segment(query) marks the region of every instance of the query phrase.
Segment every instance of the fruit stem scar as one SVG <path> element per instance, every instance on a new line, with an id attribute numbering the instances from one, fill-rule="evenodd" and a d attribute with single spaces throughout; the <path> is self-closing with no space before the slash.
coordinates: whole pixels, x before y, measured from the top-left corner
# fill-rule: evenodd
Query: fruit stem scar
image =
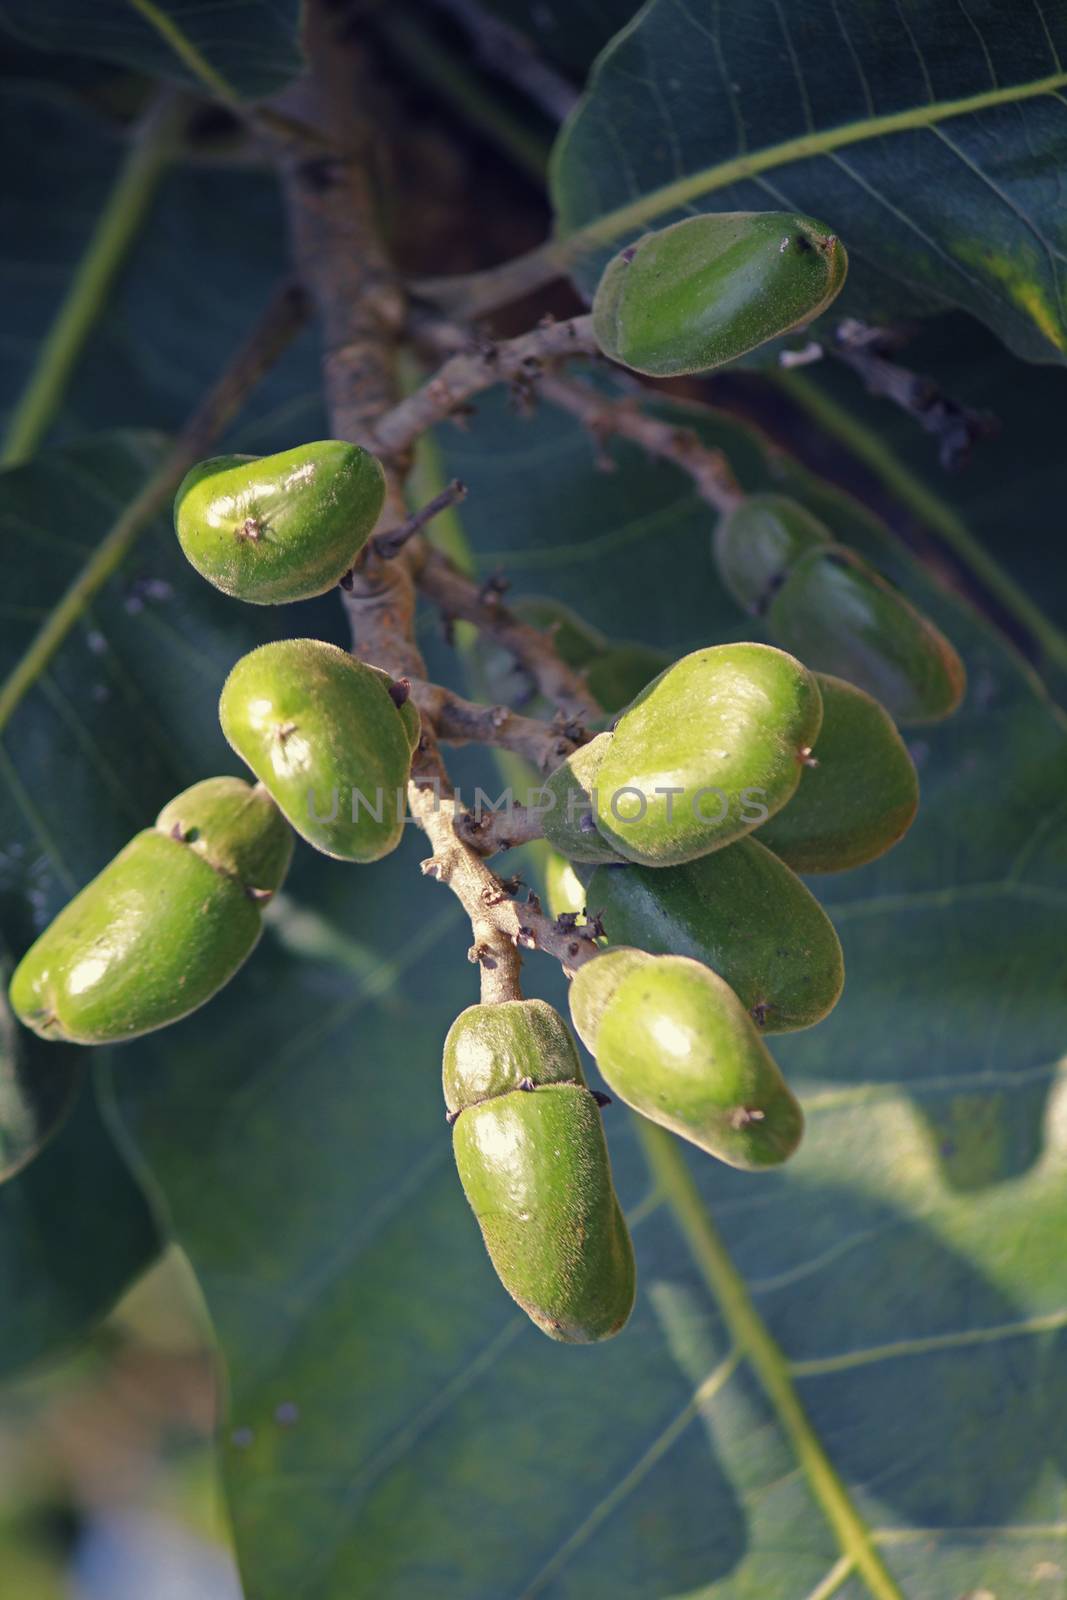
<path id="1" fill-rule="evenodd" d="M 765 1118 L 765 1113 L 762 1109 L 744 1106 L 739 1106 L 730 1114 L 730 1124 L 735 1129 L 740 1130 L 754 1123 L 762 1122 Z"/>
<path id="2" fill-rule="evenodd" d="M 297 730 L 298 725 L 294 722 L 287 722 L 276 725 L 274 732 L 274 736 L 280 743 L 284 744 L 289 737 Z"/>

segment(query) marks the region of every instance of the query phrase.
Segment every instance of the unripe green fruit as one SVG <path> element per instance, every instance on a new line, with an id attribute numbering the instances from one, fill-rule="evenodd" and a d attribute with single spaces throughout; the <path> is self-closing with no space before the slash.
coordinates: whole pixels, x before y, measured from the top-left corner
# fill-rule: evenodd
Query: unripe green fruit
<path id="1" fill-rule="evenodd" d="M 965 670 L 959 656 L 941 632 L 856 554 L 839 545 L 802 554 L 765 611 L 768 629 L 778 642 L 801 655 L 814 669 L 851 681 L 877 698 L 897 722 L 918 723 L 941 720 L 957 709 L 965 688 Z"/>
<path id="2" fill-rule="evenodd" d="M 697 961 L 675 956 L 651 956 L 621 974 L 607 974 L 611 995 L 600 1011 L 593 1046 L 598 1065 L 610 1088 L 632 1108 L 732 1166 L 753 1171 L 781 1163 L 797 1148 L 803 1129 L 803 1114 L 742 1004 L 724 980 Z M 572 986 L 597 987 L 600 956 L 580 968 Z"/>
<path id="3" fill-rule="evenodd" d="M 551 915 L 556 918 L 564 914 L 580 916 L 586 905 L 586 894 L 585 889 L 572 864 L 554 849 L 546 847 L 544 852 L 543 877 L 546 904 Z"/>
<path id="4" fill-rule="evenodd" d="M 781 808 L 793 794 L 821 722 L 821 700 L 814 676 L 793 657 L 763 644 L 739 643 L 696 651 L 669 667 L 623 712 L 595 772 L 595 823 L 608 847 L 630 860 L 657 868 L 695 859 L 739 839 Z"/>
<path id="5" fill-rule="evenodd" d="M 576 670 L 581 669 L 609 647 L 606 637 L 565 604 L 550 597 L 536 596 L 521 596 L 512 604 L 512 610 L 522 620 L 539 629 L 552 632 L 556 654 L 568 666 Z"/>
<path id="6" fill-rule="evenodd" d="M 407 735 L 410 750 L 413 754 L 418 747 L 422 734 L 421 718 L 418 709 L 413 700 L 409 697 L 401 702 L 398 708 L 402 724 Z"/>
<path id="7" fill-rule="evenodd" d="M 458 1172 L 496 1271 L 507 1291 L 549 1337 L 576 1344 L 609 1338 L 622 1328 L 633 1306 L 636 1270 L 628 1231 L 615 1195 L 599 1106 L 585 1084 L 574 1042 L 561 1017 L 543 1001 L 534 1000 L 471 1006 L 455 1020 L 445 1043 L 443 1077 Z"/>
<path id="8" fill-rule="evenodd" d="M 779 1033 L 813 1026 L 831 1011 L 843 991 L 844 967 L 840 943 L 831 922 L 815 898 L 787 866 L 752 836 L 694 861 L 664 870 L 631 865 L 598 867 L 592 875 L 586 896 L 589 906 L 602 915 L 608 939 L 654 953 L 687 956 L 707 964 L 728 983 L 762 1032 Z"/>
<path id="9" fill-rule="evenodd" d="M 406 686 L 401 686 L 382 668 L 365 663 L 369 670 L 377 674 L 383 682 L 398 711 L 407 734 L 410 748 L 413 754 L 420 742 L 422 733 L 421 715 Z"/>
<path id="10" fill-rule="evenodd" d="M 543 813 L 542 824 L 547 840 L 570 861 L 594 863 L 619 860 L 620 856 L 601 835 L 594 820 L 593 802 L 599 764 L 613 737 L 605 731 L 571 754 L 545 783 L 547 810 Z"/>
<path id="11" fill-rule="evenodd" d="M 607 649 L 588 664 L 585 675 L 590 692 L 605 712 L 614 713 L 628 705 L 647 685 L 670 665 L 672 658 L 664 652 L 639 644 L 624 644 Z"/>
<path id="12" fill-rule="evenodd" d="M 593 331 L 604 353 L 634 370 L 660 377 L 708 371 L 734 360 L 767 341 L 809 322 L 827 307 L 844 285 L 848 258 L 838 238 L 821 223 L 795 214 L 739 212 L 700 215 L 645 235 L 614 257 L 601 277 L 593 303 Z"/>
<path id="13" fill-rule="evenodd" d="M 611 948 L 579 968 L 570 988 L 569 1007 L 573 1024 L 579 1037 L 591 1053 L 595 1054 L 595 1042 L 601 1016 L 625 977 L 631 972 L 656 958 L 642 949 L 622 946 Z"/>
<path id="14" fill-rule="evenodd" d="M 919 804 L 919 781 L 912 759 L 890 716 L 876 700 L 849 682 L 817 673 L 825 716 L 814 750 L 815 765 L 805 770 L 797 791 L 786 807 L 760 828 L 757 838 L 798 873 L 839 872 L 863 865 L 885 854 L 909 829 Z"/>
<path id="15" fill-rule="evenodd" d="M 237 777 L 222 777 L 205 780 L 184 791 L 163 808 L 156 819 L 156 829 L 181 841 L 220 872 L 238 879 L 245 888 L 263 900 L 280 887 L 288 871 L 293 851 L 293 835 L 267 790 L 260 783 L 252 787 Z"/>
<path id="16" fill-rule="evenodd" d="M 717 568 L 728 590 L 740 606 L 751 614 L 761 615 L 797 560 L 810 549 L 833 543 L 831 532 L 803 505 L 781 494 L 748 495 L 719 519 L 714 536 L 714 552 Z"/>
<path id="17" fill-rule="evenodd" d="M 206 1002 L 233 976 L 256 944 L 261 930 L 260 905 L 282 882 L 291 852 L 291 834 L 268 796 L 236 779 L 220 778 L 196 785 L 165 807 L 155 828 L 142 831 L 60 913 L 29 950 L 11 978 L 10 1001 L 19 1018 L 43 1037 L 90 1045 L 122 1041 L 175 1022 Z"/>
<path id="18" fill-rule="evenodd" d="M 349 569 L 373 529 L 384 503 L 385 478 L 377 459 L 356 445 L 327 439 L 265 457 L 221 456 L 198 463 L 186 476 L 178 490 L 174 507 L 175 528 L 185 556 L 201 575 L 225 593 L 255 604 L 275 604 L 311 598 L 332 588 Z"/>
<path id="19" fill-rule="evenodd" d="M 405 786 L 411 763 L 410 733 L 380 674 L 337 647 L 317 640 L 283 640 L 264 645 L 238 660 L 226 681 L 220 700 L 220 720 L 226 739 L 262 782 L 297 832 L 316 848 L 335 858 L 363 863 L 377 860 L 397 847 L 403 832 Z"/>

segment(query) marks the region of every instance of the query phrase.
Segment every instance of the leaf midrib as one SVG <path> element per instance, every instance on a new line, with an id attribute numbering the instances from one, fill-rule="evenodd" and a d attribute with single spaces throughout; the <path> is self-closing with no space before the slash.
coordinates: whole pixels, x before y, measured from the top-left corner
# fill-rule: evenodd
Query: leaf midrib
<path id="1" fill-rule="evenodd" d="M 951 100 L 937 101 L 797 136 L 757 150 L 740 154 L 662 186 L 568 234 L 559 234 L 551 244 L 556 261 L 569 261 L 590 248 L 613 241 L 621 235 L 701 197 L 747 177 L 882 136 L 934 126 L 939 123 L 999 106 L 1046 95 L 1067 86 L 1067 71 L 1059 71 L 1046 77 Z M 584 99 L 558 142 L 552 160 L 553 188 L 558 190 L 557 178 L 571 135 L 586 104 Z"/>
<path id="2" fill-rule="evenodd" d="M 746 1358 L 768 1400 L 834 1536 L 842 1553 L 875 1600 L 905 1600 L 901 1590 L 875 1547 L 873 1535 L 829 1457 L 796 1392 L 788 1362 L 753 1303 L 748 1287 L 729 1255 L 674 1138 L 656 1125 L 634 1118 L 653 1175 L 686 1240 L 695 1263 L 719 1309 L 738 1349 Z"/>

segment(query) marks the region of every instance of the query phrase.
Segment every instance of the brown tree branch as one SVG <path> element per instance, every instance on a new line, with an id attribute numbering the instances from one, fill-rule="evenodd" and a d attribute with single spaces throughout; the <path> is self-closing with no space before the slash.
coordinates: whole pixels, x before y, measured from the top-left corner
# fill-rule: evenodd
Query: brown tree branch
<path id="1" fill-rule="evenodd" d="M 690 475 L 701 497 L 720 512 L 730 511 L 745 497 L 723 452 L 705 444 L 695 430 L 664 421 L 642 410 L 636 397 L 613 401 L 579 380 L 552 374 L 541 379 L 540 391 L 544 399 L 578 417 L 600 442 L 610 436 L 621 437 L 639 445 L 652 455 L 671 462 Z"/>
<path id="2" fill-rule="evenodd" d="M 493 1003 L 522 997 L 519 981 L 523 949 L 539 949 L 557 958 L 569 974 L 598 953 L 594 930 L 561 926 L 542 911 L 536 897 L 524 905 L 511 896 L 483 858 L 461 838 L 458 824 L 461 812 L 452 793 L 442 791 L 430 780 L 414 778 L 408 794 L 411 813 L 433 846 L 433 856 L 422 863 L 423 873 L 449 886 L 469 915 L 474 940 L 467 957 L 480 965 L 482 1002 Z"/>
<path id="3" fill-rule="evenodd" d="M 592 332 L 592 318 L 588 315 L 561 321 L 546 321 L 526 334 L 505 341 L 467 340 L 467 347 L 454 354 L 427 383 L 379 418 L 374 428 L 372 449 L 388 459 L 403 455 L 423 432 L 454 415 L 475 395 L 499 383 L 536 380 L 549 364 L 571 357 L 600 354 Z"/>
<path id="4" fill-rule="evenodd" d="M 410 515 L 401 523 L 374 536 L 373 545 L 374 554 L 383 560 L 390 560 L 435 517 L 466 498 L 467 488 L 460 480 L 454 479 L 437 495 Z"/>
<path id="5" fill-rule="evenodd" d="M 489 705 L 473 702 L 442 686 L 426 682 L 412 682 L 412 697 L 423 715 L 428 717 L 442 741 L 455 745 L 478 743 L 505 749 L 521 756 L 546 775 L 555 769 L 581 742 L 539 719 L 524 716 L 502 704 Z"/>
<path id="6" fill-rule="evenodd" d="M 539 693 L 576 725 L 573 736 L 578 744 L 585 741 L 578 725 L 601 716 L 601 709 L 584 684 L 583 679 L 558 658 L 551 635 L 520 620 L 500 602 L 498 591 L 478 586 L 454 567 L 443 552 L 428 547 L 415 576 L 419 588 L 448 620 L 465 620 L 511 653 L 531 677 Z"/>
<path id="7" fill-rule="evenodd" d="M 306 39 L 310 75 L 295 92 L 286 112 L 321 128 L 339 153 L 313 161 L 283 150 L 281 160 L 297 264 L 319 310 L 324 336 L 324 378 L 332 430 L 387 456 L 386 528 L 404 520 L 403 487 L 409 445 L 421 430 L 427 391 L 398 404 L 394 357 L 404 320 L 404 302 L 381 243 L 369 180 L 369 101 L 373 89 L 357 55 L 338 38 L 326 0 L 308 0 Z M 495 610 L 471 581 L 456 572 L 416 534 L 385 561 L 371 542 L 344 596 L 357 655 L 409 680 L 424 724 L 407 794 L 411 813 L 434 849 L 423 871 L 449 885 L 470 917 L 474 941 L 469 955 L 480 965 L 483 1001 L 497 1002 L 521 997 L 519 974 L 523 947 L 544 948 L 572 968 L 597 948 L 571 928 L 562 931 L 533 904 L 523 906 L 513 899 L 479 853 L 457 833 L 458 804 L 437 746 L 437 736 L 469 738 L 473 732 L 507 734 L 543 764 L 549 759 L 545 733 L 566 751 L 574 746 L 569 729 L 557 733 L 503 708 L 481 708 L 430 683 L 414 638 L 415 578 L 430 569 L 461 616 L 485 606 L 485 625 Z M 562 665 L 552 671 L 549 640 L 520 624 L 504 625 L 504 634 L 538 664 L 539 679 L 584 712 L 598 709 Z M 457 384 L 469 393 L 498 380 L 499 364 L 483 355 L 459 357 L 443 387 L 452 396 Z M 545 329 L 531 345 L 508 354 L 515 372 L 553 343 Z M 400 413 L 385 446 L 380 435 L 383 419 Z"/>
<path id="8" fill-rule="evenodd" d="M 456 827 L 461 837 L 480 854 L 487 857 L 543 837 L 543 813 L 530 805 L 515 801 L 502 809 L 467 809 L 457 820 Z"/>

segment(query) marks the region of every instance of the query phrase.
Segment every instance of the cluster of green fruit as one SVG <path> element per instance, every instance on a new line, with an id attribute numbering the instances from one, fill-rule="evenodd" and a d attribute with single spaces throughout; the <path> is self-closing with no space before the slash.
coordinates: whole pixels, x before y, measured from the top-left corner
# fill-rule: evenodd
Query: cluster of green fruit
<path id="1" fill-rule="evenodd" d="M 325 854 L 351 862 L 372 862 L 396 847 L 403 831 L 405 786 L 422 725 L 405 687 L 329 643 L 305 639 L 272 642 L 239 659 L 223 686 L 219 710 L 223 733 L 260 782 L 253 787 L 234 777 L 208 779 L 179 795 L 67 905 L 27 952 L 11 979 L 10 996 L 16 1014 L 43 1037 L 90 1045 L 120 1042 L 173 1023 L 199 1007 L 233 977 L 259 939 L 262 908 L 284 881 L 292 851 L 292 828 Z M 223 592 L 254 603 L 279 603 L 311 597 L 336 584 L 361 551 L 382 509 L 385 479 L 378 461 L 357 446 L 326 440 L 263 459 L 224 457 L 202 462 L 187 475 L 176 496 L 175 523 L 181 546 L 196 569 Z"/>
<path id="2" fill-rule="evenodd" d="M 843 870 L 876 859 L 908 829 L 919 801 L 915 771 L 892 718 L 918 720 L 948 715 L 963 691 L 962 667 L 938 630 L 799 506 L 773 495 L 745 500 L 718 528 L 715 554 L 728 587 L 791 652 L 755 642 L 708 647 L 673 663 L 642 645 L 613 646 L 571 614 L 530 604 L 531 620 L 552 625 L 556 647 L 614 720 L 548 778 L 544 832 L 555 849 L 551 903 L 572 922 L 595 905 L 612 942 L 579 967 L 570 991 L 573 1023 L 621 1100 L 733 1166 L 756 1170 L 786 1159 L 800 1139 L 803 1117 L 762 1036 L 813 1025 L 834 1007 L 844 982 L 841 949 L 830 921 L 795 873 Z M 223 733 L 258 781 L 213 777 L 183 792 L 66 906 L 25 955 L 10 981 L 13 1010 L 43 1037 L 91 1045 L 124 1041 L 179 1020 L 216 994 L 247 958 L 261 933 L 261 910 L 286 878 L 294 831 L 332 858 L 371 863 L 397 847 L 403 830 L 406 786 L 422 725 L 405 683 L 314 638 L 271 642 L 238 660 L 223 686 L 219 710 Z M 541 1000 L 516 1000 L 464 1010 L 445 1042 L 444 1089 L 459 1174 L 502 1283 L 544 1331 L 571 1343 L 607 1338 L 625 1323 L 634 1299 L 634 1253 L 614 1191 L 597 1094 L 586 1086 L 573 1037 L 561 1017 Z M 687 372 L 718 364 L 812 317 L 840 288 L 846 260 L 836 239 L 809 219 L 749 215 L 694 219 L 641 240 L 607 268 L 593 312 L 606 352 L 643 372 Z M 361 448 L 327 440 L 263 459 L 228 456 L 200 463 L 178 489 L 175 531 L 192 566 L 224 593 L 258 605 L 299 601 L 328 591 L 350 570 L 371 535 L 385 499 L 382 467 Z"/>
<path id="3" fill-rule="evenodd" d="M 934 722 L 954 712 L 965 688 L 963 664 L 937 627 L 853 553 L 843 550 L 805 508 L 780 496 L 754 496 L 719 521 L 715 539 L 716 561 L 731 592 L 827 671 L 814 671 L 780 648 L 752 643 L 711 646 L 658 671 L 604 732 L 569 757 L 546 784 L 547 890 L 551 912 L 577 922 L 593 907 L 602 952 L 580 966 L 569 992 L 572 1021 L 612 1092 L 635 1110 L 733 1167 L 754 1171 L 782 1163 L 796 1148 L 804 1127 L 800 1108 L 765 1044 L 763 1036 L 810 1027 L 836 1005 L 845 980 L 841 948 L 831 921 L 798 875 L 845 871 L 878 860 L 904 835 L 917 813 L 918 776 L 895 721 L 870 690 L 880 689 L 901 722 Z M 606 642 L 586 636 L 571 613 L 540 600 L 538 617 L 590 664 L 604 658 Z M 605 1255 L 604 1275 L 621 1296 L 625 1273 Z M 774 600 L 787 599 L 799 571 L 801 603 L 773 610 Z"/>
<path id="4" fill-rule="evenodd" d="M 918 779 L 906 747 L 886 709 L 855 683 L 806 669 L 793 657 L 768 645 L 738 644 L 698 651 L 663 671 L 627 707 L 612 728 L 568 758 L 546 786 L 557 802 L 543 823 L 553 845 L 546 876 L 551 912 L 577 923 L 593 907 L 601 951 L 579 967 L 569 990 L 571 1018 L 611 1091 L 631 1108 L 733 1167 L 755 1172 L 782 1163 L 796 1149 L 804 1127 L 801 1109 L 764 1042 L 764 1036 L 810 1027 L 829 1014 L 845 982 L 842 950 L 830 919 L 796 873 L 836 872 L 877 860 L 903 836 L 917 812 Z M 556 1300 L 533 1303 L 511 1257 L 511 1212 L 475 1181 L 467 1185 L 499 1274 L 519 1302 L 556 1337 L 577 1337 L 569 1307 L 595 1306 L 582 1338 L 605 1337 L 605 1319 L 630 1293 L 627 1263 L 614 1241 L 561 1300 L 561 1274 L 545 1274 Z M 607 1168 L 591 1134 L 582 1172 L 604 1172 L 603 1185 L 571 1190 L 589 1195 L 588 1225 L 608 1215 Z M 642 804 L 629 817 L 616 802 L 621 794 Z M 540 1082 L 527 1066 L 524 1084 L 512 1079 L 511 1093 Z M 722 803 L 746 794 L 752 809 Z"/>

